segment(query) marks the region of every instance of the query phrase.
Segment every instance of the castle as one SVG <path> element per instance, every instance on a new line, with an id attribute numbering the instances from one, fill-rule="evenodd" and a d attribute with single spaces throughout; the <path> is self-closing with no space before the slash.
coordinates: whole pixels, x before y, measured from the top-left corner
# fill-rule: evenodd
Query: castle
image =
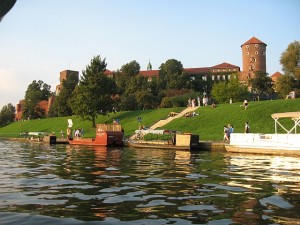
<path id="1" fill-rule="evenodd" d="M 266 47 L 267 45 L 255 37 L 253 37 L 241 45 L 242 51 L 243 70 L 241 71 L 239 66 L 233 65 L 225 62 L 211 67 L 189 68 L 184 68 L 184 71 L 191 75 L 196 75 L 201 76 L 203 80 L 207 80 L 210 75 L 212 80 L 229 80 L 231 74 L 237 74 L 240 82 L 245 83 L 250 79 L 255 78 L 255 72 L 261 72 L 266 73 Z M 148 70 L 140 71 L 140 75 L 147 77 L 149 81 L 154 77 L 159 75 L 159 70 L 152 70 L 152 67 L 149 61 L 147 69 Z"/>
<path id="2" fill-rule="evenodd" d="M 47 115 L 49 111 L 55 100 L 55 96 L 58 96 L 62 88 L 62 84 L 64 80 L 66 80 L 68 76 L 75 76 L 79 77 L 79 71 L 65 70 L 61 72 L 60 73 L 60 83 L 56 86 L 55 95 L 51 95 L 48 100 L 44 100 L 39 102 L 38 104 L 40 108 L 44 110 Z M 22 118 L 23 109 L 25 104 L 25 99 L 21 100 L 20 100 L 18 104 L 16 106 L 16 111 L 15 120 L 21 120 Z"/>
<path id="3" fill-rule="evenodd" d="M 242 53 L 243 70 L 241 71 L 239 66 L 231 64 L 225 62 L 211 67 L 189 68 L 184 68 L 183 70 L 192 77 L 193 76 L 200 76 L 203 80 L 207 80 L 210 75 L 211 80 L 215 81 L 230 80 L 232 75 L 237 76 L 240 82 L 247 84 L 249 80 L 254 78 L 256 72 L 266 73 L 266 50 L 267 44 L 266 44 L 255 37 L 253 37 L 241 45 Z M 44 109 L 47 115 L 47 113 L 54 102 L 56 96 L 58 96 L 61 90 L 62 86 L 62 82 L 69 76 L 79 76 L 79 71 L 66 70 L 61 72 L 60 73 L 60 84 L 56 86 L 55 96 L 50 97 L 48 101 L 45 100 L 38 103 L 40 107 Z M 159 70 L 152 70 L 152 66 L 149 60 L 147 70 L 140 71 L 140 75 L 148 78 L 148 81 L 151 81 L 153 77 L 159 77 Z M 21 100 L 16 107 L 16 120 L 22 119 L 22 111 L 25 101 L 26 100 Z M 271 76 L 272 80 L 275 82 L 283 74 L 277 72 Z M 114 72 L 106 69 L 105 74 L 113 79 L 114 76 Z"/>

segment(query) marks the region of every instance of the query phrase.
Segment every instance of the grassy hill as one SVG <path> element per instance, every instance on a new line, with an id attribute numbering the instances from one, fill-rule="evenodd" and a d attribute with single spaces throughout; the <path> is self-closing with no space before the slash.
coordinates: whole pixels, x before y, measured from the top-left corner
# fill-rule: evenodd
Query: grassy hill
<path id="1" fill-rule="evenodd" d="M 245 122 L 249 121 L 251 132 L 258 133 L 274 133 L 274 121 L 271 117 L 271 113 L 300 111 L 300 98 L 292 100 L 275 100 L 254 102 L 250 102 L 247 111 L 240 107 L 241 102 L 230 104 L 220 104 L 215 109 L 209 106 L 201 107 L 196 110 L 198 116 L 187 118 L 184 117 L 174 120 L 161 129 L 179 130 L 183 132 L 189 132 L 200 135 L 200 140 L 222 140 L 223 136 L 223 126 L 229 124 L 233 124 L 235 132 L 243 132 Z M 16 122 L 0 129 L 0 136 L 16 136 L 25 131 L 55 132 L 58 136 L 61 129 L 65 132 L 68 124 L 67 119 L 71 118 L 74 124 L 73 128 L 84 128 L 86 137 L 93 137 L 95 133 L 90 121 L 83 121 L 79 118 L 75 117 L 62 117 L 58 118 L 50 118 Z M 128 111 L 108 114 L 110 116 L 99 116 L 96 123 L 112 123 L 113 119 L 119 119 L 125 130 L 125 136 L 131 135 L 140 126 L 136 117 L 142 117 L 142 123 L 145 127 L 153 124 L 158 120 L 166 118 L 171 111 L 180 112 L 183 108 L 165 108 L 163 109 L 158 109 L 134 111 Z M 293 121 L 287 118 L 282 122 L 292 128 Z M 285 131 L 281 130 L 282 134 Z"/>

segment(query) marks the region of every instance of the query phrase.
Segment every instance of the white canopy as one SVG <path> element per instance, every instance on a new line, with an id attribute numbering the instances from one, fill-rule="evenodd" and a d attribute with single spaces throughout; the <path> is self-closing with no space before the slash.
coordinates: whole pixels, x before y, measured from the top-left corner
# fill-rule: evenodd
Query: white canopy
<path id="1" fill-rule="evenodd" d="M 274 119 L 277 118 L 298 118 L 299 120 L 300 116 L 300 112 L 287 112 L 283 113 L 275 113 L 270 116 Z"/>
<path id="2" fill-rule="evenodd" d="M 275 120 L 275 133 L 277 133 L 277 124 L 285 130 L 288 134 L 292 132 L 294 130 L 296 135 L 297 131 L 296 129 L 298 125 L 300 128 L 300 112 L 286 112 L 284 113 L 275 113 L 270 116 Z M 294 126 L 289 130 L 282 125 L 278 120 L 280 118 L 291 118 L 294 122 Z"/>

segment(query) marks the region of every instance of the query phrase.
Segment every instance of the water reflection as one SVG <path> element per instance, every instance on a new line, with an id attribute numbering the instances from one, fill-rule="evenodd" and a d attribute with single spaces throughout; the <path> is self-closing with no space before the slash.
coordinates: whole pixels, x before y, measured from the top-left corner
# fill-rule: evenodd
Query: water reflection
<path id="1" fill-rule="evenodd" d="M 172 150 L 89 147 L 83 147 L 64 145 L 50 146 L 37 143 L 25 143 L 0 141 L 0 217 L 4 224 L 21 224 L 25 221 L 33 225 L 42 223 L 77 224 L 231 224 L 299 224 L 300 217 L 299 213 L 300 205 L 300 167 L 299 158 L 287 157 L 230 154 L 222 153 L 178 151 Z"/>

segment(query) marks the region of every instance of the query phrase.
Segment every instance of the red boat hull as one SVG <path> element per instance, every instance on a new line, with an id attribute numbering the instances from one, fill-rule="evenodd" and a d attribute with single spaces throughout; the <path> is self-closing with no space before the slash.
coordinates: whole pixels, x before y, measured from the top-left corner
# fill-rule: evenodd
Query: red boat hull
<path id="1" fill-rule="evenodd" d="M 123 144 L 123 132 L 117 131 L 103 131 L 101 132 L 97 132 L 96 137 L 94 138 L 80 138 L 80 137 L 68 140 L 69 144 L 74 145 L 82 145 L 101 146 L 122 146 Z"/>

